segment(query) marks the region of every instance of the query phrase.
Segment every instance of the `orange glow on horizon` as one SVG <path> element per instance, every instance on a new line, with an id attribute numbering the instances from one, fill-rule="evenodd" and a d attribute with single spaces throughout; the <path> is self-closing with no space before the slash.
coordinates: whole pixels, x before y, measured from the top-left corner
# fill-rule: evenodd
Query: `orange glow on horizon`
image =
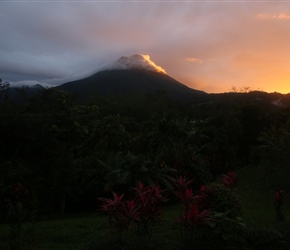
<path id="1" fill-rule="evenodd" d="M 290 93 L 290 72 L 288 66 L 290 61 L 285 54 L 285 50 L 280 51 L 276 46 L 273 50 L 263 51 L 258 50 L 254 53 L 244 50 L 234 53 L 230 56 L 214 60 L 209 57 L 202 60 L 197 57 L 185 57 L 186 72 L 191 72 L 186 75 L 178 76 L 179 81 L 194 89 L 202 90 L 208 93 L 219 93 L 230 92 L 232 88 L 239 89 L 249 88 L 249 91 L 261 91 L 269 93 L 277 92 L 282 94 L 286 94 Z"/>
<path id="2" fill-rule="evenodd" d="M 238 79 L 231 78 L 225 79 L 222 78 L 222 75 L 211 78 L 210 76 L 206 77 L 203 75 L 196 76 L 193 78 L 190 76 L 184 77 L 180 77 L 174 78 L 177 80 L 191 88 L 204 91 L 207 93 L 220 93 L 231 92 L 233 88 L 238 89 L 236 90 L 242 89 L 249 88 L 248 91 L 260 91 L 270 93 L 277 92 L 282 94 L 286 94 L 290 93 L 290 77 L 282 76 L 278 78 L 276 74 L 270 75 L 272 76 L 266 75 L 262 77 L 256 77 L 253 81 L 247 82 L 249 81 L 238 81 Z"/>

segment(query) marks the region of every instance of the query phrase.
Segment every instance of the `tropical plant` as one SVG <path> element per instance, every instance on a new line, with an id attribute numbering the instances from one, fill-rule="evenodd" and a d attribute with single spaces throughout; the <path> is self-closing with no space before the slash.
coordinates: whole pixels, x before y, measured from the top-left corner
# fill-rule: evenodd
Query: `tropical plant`
<path id="1" fill-rule="evenodd" d="M 164 191 L 160 189 L 160 187 L 157 182 L 155 186 L 144 186 L 142 182 L 140 182 L 137 188 L 133 188 L 134 192 L 134 198 L 131 200 L 123 200 L 124 194 L 118 195 L 113 192 L 113 199 L 99 198 L 102 203 L 101 210 L 105 211 L 109 216 L 109 222 L 111 226 L 111 232 L 117 232 L 119 236 L 122 236 L 122 232 L 126 229 L 127 231 L 131 225 L 134 229 L 135 228 L 135 232 L 139 235 L 152 235 L 152 230 L 157 223 L 161 222 L 162 218 L 162 214 L 160 205 L 167 200 L 164 195 Z M 135 227 L 131 223 L 135 221 Z"/>
<path id="2" fill-rule="evenodd" d="M 241 209 L 242 209 L 240 197 L 234 192 L 230 189 L 220 184 L 213 184 L 208 186 L 209 191 L 210 190 L 208 198 L 209 200 L 210 206 L 210 210 L 216 212 L 223 213 L 227 213 L 227 215 L 231 218 L 235 218 L 241 215 Z"/>
<path id="3" fill-rule="evenodd" d="M 264 182 L 270 189 L 275 190 L 281 188 L 286 191 L 290 190 L 290 186 L 289 184 L 288 177 L 290 173 L 289 169 L 290 159 L 289 154 L 290 156 L 290 123 L 278 127 L 274 127 L 263 132 L 259 139 L 261 145 L 259 146 L 257 150 L 261 158 L 261 164 L 264 170 Z"/>
<path id="4" fill-rule="evenodd" d="M 193 184 L 193 179 L 189 179 L 185 176 L 181 176 L 176 179 L 177 190 L 175 193 L 179 198 L 181 202 L 181 214 L 177 221 L 180 226 L 180 231 L 185 245 L 191 245 L 193 242 L 197 228 L 203 225 L 205 225 L 208 220 L 210 220 L 210 211 L 205 209 L 201 209 L 200 203 L 204 201 L 199 195 L 194 196 L 192 188 L 188 187 Z"/>
<path id="5" fill-rule="evenodd" d="M 241 217 L 232 217 L 230 209 L 229 211 L 228 211 L 222 213 L 218 212 L 213 212 L 212 215 L 212 220 L 207 222 L 209 223 L 208 224 L 212 230 L 214 234 L 221 236 L 223 240 L 228 241 L 237 241 L 240 235 L 238 234 L 240 233 L 242 229 L 246 228 L 246 225 Z"/>
<path id="6" fill-rule="evenodd" d="M 230 171 L 228 174 L 224 174 L 223 176 L 223 180 L 222 182 L 225 187 L 232 189 L 236 187 L 238 181 L 237 178 L 236 173 L 234 171 Z"/>
<path id="7" fill-rule="evenodd" d="M 140 207 L 140 221 L 137 225 L 137 231 L 139 235 L 143 234 L 147 235 L 151 235 L 153 227 L 162 220 L 162 214 L 160 205 L 167 200 L 164 195 L 164 191 L 160 189 L 158 182 L 153 186 L 144 186 L 141 181 L 136 189 L 135 187 L 135 199 L 137 203 Z"/>
<path id="8" fill-rule="evenodd" d="M 101 198 L 98 199 L 104 203 L 101 206 L 101 210 L 105 211 L 109 216 L 109 223 L 111 226 L 111 232 L 115 234 L 115 230 L 119 235 L 125 229 L 127 229 L 130 224 L 130 219 L 139 220 L 138 216 L 137 207 L 138 209 L 137 204 L 133 201 L 135 200 L 123 202 L 122 200 L 124 196 L 124 193 L 119 196 L 115 193 L 113 191 L 113 199 Z"/>
<path id="9" fill-rule="evenodd" d="M 34 243 L 35 224 L 36 214 L 36 210 L 33 204 L 33 198 L 31 192 L 24 186 L 20 183 L 14 183 L 7 187 L 5 198 L 7 209 L 7 220 L 9 224 L 10 228 L 9 243 L 11 250 L 20 250 L 33 245 Z M 29 234 L 24 231 L 23 226 L 24 221 L 26 223 L 26 227 L 29 226 Z"/>
<path id="10" fill-rule="evenodd" d="M 276 220 L 278 221 L 282 221 L 284 220 L 284 216 L 282 212 L 282 208 L 284 197 L 284 191 L 281 189 L 274 191 L 274 203 L 276 215 Z"/>

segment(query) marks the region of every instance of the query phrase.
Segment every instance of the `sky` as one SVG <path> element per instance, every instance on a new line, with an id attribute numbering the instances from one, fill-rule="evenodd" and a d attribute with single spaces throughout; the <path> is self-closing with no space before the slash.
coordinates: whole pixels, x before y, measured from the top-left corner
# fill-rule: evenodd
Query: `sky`
<path id="1" fill-rule="evenodd" d="M 31 85 L 39 83 L 46 86 L 54 86 L 91 75 L 122 56 L 130 56 L 136 54 L 149 55 L 153 62 L 164 69 L 169 76 L 192 88 L 211 93 L 219 93 L 248 88 L 269 92 L 290 93 L 290 1 L 185 1 L 181 0 L 177 1 L 109 1 L 48 1 L 0 0 L 0 78 L 14 85 Z"/>

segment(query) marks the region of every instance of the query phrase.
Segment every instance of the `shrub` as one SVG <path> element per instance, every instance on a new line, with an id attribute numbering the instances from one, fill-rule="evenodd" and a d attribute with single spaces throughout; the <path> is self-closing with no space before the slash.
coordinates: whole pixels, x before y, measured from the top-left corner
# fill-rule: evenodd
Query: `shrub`
<path id="1" fill-rule="evenodd" d="M 192 189 L 190 186 L 193 182 L 193 179 L 189 180 L 186 176 L 176 178 L 176 184 L 177 190 L 175 193 L 179 198 L 181 202 L 181 214 L 177 221 L 179 223 L 180 227 L 181 234 L 183 238 L 183 242 L 185 246 L 191 245 L 194 239 L 196 228 L 206 224 L 209 219 L 210 211 L 201 209 L 199 205 L 204 199 L 199 198 L 202 196 L 194 196 Z"/>
<path id="2" fill-rule="evenodd" d="M 157 182 L 156 186 L 144 186 L 142 182 L 140 182 L 137 188 L 134 188 L 135 194 L 133 200 L 123 200 L 124 194 L 119 196 L 113 192 L 113 199 L 101 198 L 98 199 L 104 203 L 101 206 L 101 210 L 105 211 L 109 216 L 109 223 L 110 223 L 112 232 L 116 232 L 120 235 L 124 230 L 130 227 L 134 221 L 136 233 L 139 235 L 151 235 L 153 227 L 162 220 L 162 215 L 160 207 L 161 203 L 166 202 L 163 192 Z"/>
<path id="3" fill-rule="evenodd" d="M 228 188 L 233 189 L 236 187 L 238 181 L 236 176 L 235 172 L 231 171 L 227 174 L 224 174 L 223 176 L 223 180 L 222 182 L 224 186 Z"/>
<path id="4" fill-rule="evenodd" d="M 280 189 L 274 192 L 274 203 L 276 215 L 276 220 L 278 221 L 282 221 L 284 220 L 284 216 L 282 212 L 282 208 L 284 197 L 284 191 L 281 189 Z"/>
<path id="5" fill-rule="evenodd" d="M 227 213 L 230 218 L 234 218 L 240 215 L 241 215 L 241 209 L 242 209 L 240 197 L 231 189 L 228 188 L 223 185 L 219 184 L 214 184 L 208 187 L 209 191 L 210 190 L 208 198 L 210 205 L 210 210 L 215 212 L 226 213 Z"/>
<path id="6" fill-rule="evenodd" d="M 33 203 L 33 198 L 31 194 L 27 188 L 20 183 L 14 183 L 9 186 L 6 191 L 5 198 L 6 203 L 7 207 L 7 221 L 10 227 L 10 237 L 9 241 L 10 249 L 16 250 L 21 249 L 25 246 L 26 247 L 32 246 L 34 243 L 34 235 L 36 214 L 36 210 Z M 25 222 L 29 225 L 29 229 L 25 231 L 23 228 L 23 223 Z"/>
<path id="7" fill-rule="evenodd" d="M 268 229 L 247 228 L 241 236 L 243 236 L 245 240 L 245 244 L 247 247 L 247 249 L 254 250 L 258 250 L 262 249 L 269 250 L 284 250 L 289 249 L 289 245 L 288 247 L 286 242 L 284 236 L 276 230 Z"/>
<path id="8" fill-rule="evenodd" d="M 237 231 L 243 226 L 242 219 L 238 217 L 241 213 L 241 206 L 240 199 L 234 191 L 234 188 L 238 182 L 234 172 L 229 172 L 224 178 L 222 184 L 214 184 L 210 186 L 200 186 L 199 190 L 195 192 L 192 190 L 193 179 L 189 180 L 186 176 L 178 177 L 175 184 L 178 190 L 175 193 L 181 202 L 181 216 L 177 219 L 180 226 L 181 232 L 185 245 L 191 245 L 196 241 L 197 233 L 197 229 L 202 229 L 209 230 L 208 232 L 219 235 L 222 239 L 220 240 L 226 240 L 233 239 L 238 236 Z"/>

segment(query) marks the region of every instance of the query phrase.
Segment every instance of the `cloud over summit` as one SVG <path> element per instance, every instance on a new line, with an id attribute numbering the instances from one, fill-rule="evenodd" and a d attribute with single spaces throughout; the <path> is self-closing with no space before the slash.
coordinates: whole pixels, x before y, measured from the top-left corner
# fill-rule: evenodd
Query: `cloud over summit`
<path id="1" fill-rule="evenodd" d="M 158 66 L 151 60 L 149 55 L 139 54 L 135 54 L 133 55 L 128 57 L 124 56 L 120 57 L 117 61 L 114 62 L 105 66 L 102 70 L 117 69 L 142 69 L 159 72 L 167 74 L 166 73 L 165 71 L 162 67 Z"/>

